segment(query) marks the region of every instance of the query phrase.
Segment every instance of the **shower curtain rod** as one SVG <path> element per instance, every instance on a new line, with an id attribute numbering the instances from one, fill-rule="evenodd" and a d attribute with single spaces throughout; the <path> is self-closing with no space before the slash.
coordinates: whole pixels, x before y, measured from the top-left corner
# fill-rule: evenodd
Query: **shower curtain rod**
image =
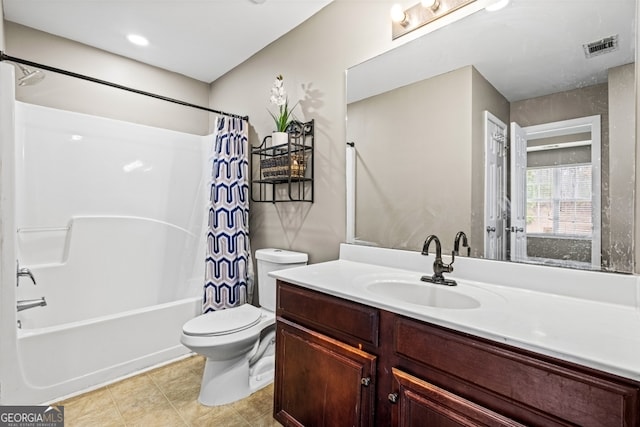
<path id="1" fill-rule="evenodd" d="M 248 121 L 249 117 L 212 109 L 172 98 L 136 89 L 100 79 L 57 68 L 7 55 L 0 50 L 0 61 L 9 61 L 32 67 L 41 69 L 92 82 L 131 92 L 177 104 L 210 112 L 221 115 L 242 119 Z"/>

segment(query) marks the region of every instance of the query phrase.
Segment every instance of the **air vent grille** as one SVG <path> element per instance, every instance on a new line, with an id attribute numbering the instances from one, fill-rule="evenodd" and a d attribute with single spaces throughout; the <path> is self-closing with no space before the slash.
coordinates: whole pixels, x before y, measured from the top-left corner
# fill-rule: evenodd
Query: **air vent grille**
<path id="1" fill-rule="evenodd" d="M 618 35 L 614 35 L 604 39 L 583 45 L 584 50 L 586 58 L 591 58 L 600 55 L 612 52 L 618 49 Z"/>

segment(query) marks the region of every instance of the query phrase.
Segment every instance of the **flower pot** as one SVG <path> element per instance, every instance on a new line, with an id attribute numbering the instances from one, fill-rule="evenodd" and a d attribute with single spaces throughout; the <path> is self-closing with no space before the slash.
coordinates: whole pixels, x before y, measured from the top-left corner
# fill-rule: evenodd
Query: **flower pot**
<path id="1" fill-rule="evenodd" d="M 272 146 L 283 145 L 288 143 L 288 133 L 286 132 L 273 132 L 272 135 Z"/>

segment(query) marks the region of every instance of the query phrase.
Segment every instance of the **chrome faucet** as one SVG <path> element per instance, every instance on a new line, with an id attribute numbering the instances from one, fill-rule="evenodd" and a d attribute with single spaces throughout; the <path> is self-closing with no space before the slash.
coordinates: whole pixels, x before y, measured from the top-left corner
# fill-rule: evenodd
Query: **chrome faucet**
<path id="1" fill-rule="evenodd" d="M 463 247 L 467 247 L 467 256 L 470 256 L 471 249 L 468 243 L 468 240 L 466 235 L 463 231 L 459 231 L 456 235 L 454 241 L 454 247 L 453 252 L 455 255 L 459 255 L 460 241 L 462 238 L 462 245 Z M 452 263 L 454 262 L 452 259 Z"/>
<path id="2" fill-rule="evenodd" d="M 436 251 L 436 256 L 433 265 L 433 275 L 431 276 L 426 275 L 421 277 L 422 281 L 451 286 L 456 286 L 457 284 L 454 280 L 446 279 L 444 278 L 443 273 L 451 273 L 453 269 L 452 265 L 454 260 L 449 264 L 445 264 L 442 259 L 441 250 L 441 244 L 437 236 L 433 235 L 429 235 L 423 244 L 422 255 L 428 256 L 429 247 L 432 241 L 435 241 Z"/>
<path id="3" fill-rule="evenodd" d="M 29 268 L 23 267 L 21 268 L 19 265 L 19 261 L 17 261 L 17 279 L 16 286 L 20 285 L 19 284 L 19 278 L 25 276 L 29 277 L 32 281 L 34 285 L 36 285 L 36 281 L 32 273 Z"/>
<path id="4" fill-rule="evenodd" d="M 40 306 L 45 306 L 47 305 L 46 301 L 44 297 L 37 299 L 21 300 L 17 301 L 17 310 L 18 312 Z"/>

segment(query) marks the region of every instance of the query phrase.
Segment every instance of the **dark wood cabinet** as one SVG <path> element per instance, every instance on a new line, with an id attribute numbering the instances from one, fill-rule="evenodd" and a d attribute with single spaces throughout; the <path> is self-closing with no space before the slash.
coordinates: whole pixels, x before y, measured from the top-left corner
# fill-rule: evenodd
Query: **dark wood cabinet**
<path id="1" fill-rule="evenodd" d="M 277 325 L 277 378 L 275 393 L 275 418 L 286 426 L 348 426 L 361 427 L 373 425 L 373 408 L 375 393 L 372 377 L 375 372 L 376 357 L 326 336 L 283 320 Z"/>
<path id="2" fill-rule="evenodd" d="M 394 380 L 394 387 L 397 391 L 388 395 L 388 399 L 395 407 L 392 413 L 392 426 L 407 427 L 438 426 L 442 427 L 479 426 L 504 427 L 522 427 L 523 425 L 438 387 L 397 369 L 393 367 L 392 372 Z"/>
<path id="3" fill-rule="evenodd" d="M 565 361 L 399 316 L 393 318 L 393 351 L 395 358 L 393 365 L 461 396 L 528 425 L 546 426 L 639 426 L 639 383 Z"/>
<path id="4" fill-rule="evenodd" d="M 278 281 L 275 399 L 274 415 L 283 425 L 328 426 L 519 426 L 617 426 L 640 427 L 640 384 L 635 381 L 576 364 L 420 321 Z"/>

